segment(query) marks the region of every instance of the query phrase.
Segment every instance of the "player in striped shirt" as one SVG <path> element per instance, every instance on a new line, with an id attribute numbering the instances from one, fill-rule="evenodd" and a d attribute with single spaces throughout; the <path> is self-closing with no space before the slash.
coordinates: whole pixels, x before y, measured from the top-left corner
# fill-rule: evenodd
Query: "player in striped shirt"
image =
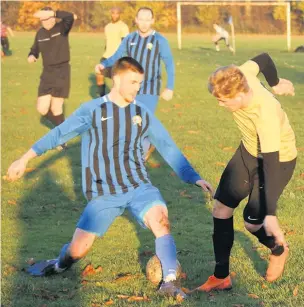
<path id="1" fill-rule="evenodd" d="M 72 241 L 64 245 L 57 259 L 40 262 L 28 268 L 28 273 L 35 276 L 44 276 L 51 273 L 59 273 L 69 268 L 74 263 L 87 254 L 97 236 L 103 236 L 116 217 L 121 215 L 126 208 L 131 212 L 141 226 L 150 229 L 156 237 L 155 243 L 156 253 L 162 264 L 163 276 L 163 282 L 160 288 L 160 293 L 172 296 L 180 295 L 185 298 L 183 291 L 174 285 L 177 264 L 175 243 L 170 231 L 167 206 L 158 189 L 151 184 L 147 171 L 144 164 L 142 143 L 144 138 L 148 136 L 159 152 L 180 178 L 186 182 L 200 186 L 205 191 L 211 191 L 212 187 L 195 171 L 177 147 L 164 127 L 144 105 L 134 100 L 143 79 L 144 71 L 141 65 L 131 57 L 125 57 L 118 60 L 113 67 L 112 72 L 114 85 L 109 95 L 85 103 L 60 125 L 55 128 L 34 144 L 32 148 L 23 156 L 12 164 L 8 171 L 8 180 L 14 180 L 21 177 L 29 160 L 79 135 L 82 137 L 82 165 L 83 191 L 88 203 L 78 223 Z"/>
<path id="2" fill-rule="evenodd" d="M 96 73 L 99 73 L 106 68 L 113 65 L 119 58 L 126 55 L 131 57 L 138 61 L 143 67 L 145 71 L 144 79 L 136 99 L 142 102 L 153 112 L 155 111 L 160 96 L 166 100 L 171 100 L 173 96 L 174 80 L 174 76 L 175 72 L 173 59 L 167 39 L 152 28 L 154 21 L 154 15 L 152 10 L 146 7 L 142 7 L 138 11 L 135 19 L 138 30 L 126 36 L 117 50 L 114 55 L 104 60 L 95 67 Z M 166 87 L 162 93 L 160 93 L 161 87 L 161 60 L 164 62 L 167 73 L 167 82 Z"/>

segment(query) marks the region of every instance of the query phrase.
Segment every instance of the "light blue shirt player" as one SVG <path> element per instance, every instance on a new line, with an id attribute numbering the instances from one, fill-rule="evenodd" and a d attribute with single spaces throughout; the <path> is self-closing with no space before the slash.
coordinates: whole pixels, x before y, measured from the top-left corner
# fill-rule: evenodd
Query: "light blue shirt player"
<path id="1" fill-rule="evenodd" d="M 128 56 L 133 58 L 139 62 L 144 69 L 144 79 L 136 100 L 142 101 L 152 112 L 155 112 L 160 94 L 161 86 L 161 60 L 164 62 L 167 74 L 167 81 L 166 88 L 173 91 L 174 88 L 175 70 L 173 58 L 168 41 L 166 38 L 156 31 L 154 29 L 149 36 L 142 37 L 138 31 L 133 32 L 124 38 L 116 52 L 110 57 L 102 61 L 101 63 L 105 68 L 113 66 L 118 59 L 124 56 Z"/>

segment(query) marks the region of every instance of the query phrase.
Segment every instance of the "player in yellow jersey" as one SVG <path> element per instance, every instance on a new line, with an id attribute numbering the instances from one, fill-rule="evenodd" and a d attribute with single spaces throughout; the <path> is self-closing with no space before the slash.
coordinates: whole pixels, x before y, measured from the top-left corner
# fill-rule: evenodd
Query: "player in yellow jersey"
<path id="1" fill-rule="evenodd" d="M 105 51 L 100 61 L 102 61 L 112 56 L 116 51 L 120 45 L 123 38 L 129 34 L 129 30 L 127 25 L 122 21 L 120 20 L 121 10 L 117 7 L 113 7 L 111 10 L 111 22 L 105 26 L 104 30 L 106 41 Z M 105 77 L 111 78 L 111 67 L 106 69 L 102 72 L 100 74 L 96 74 L 96 81 L 98 88 L 98 93 L 101 97 L 105 95 Z"/>
<path id="2" fill-rule="evenodd" d="M 205 291 L 230 289 L 232 285 L 229 273 L 229 258 L 234 239 L 233 216 L 234 210 L 242 200 L 249 196 L 243 215 L 246 229 L 258 238 L 259 242 L 269 248 L 271 253 L 269 264 L 266 274 L 266 280 L 271 282 L 279 278 L 283 272 L 289 249 L 279 225 L 276 215 L 277 202 L 285 187 L 291 178 L 296 164 L 297 152 L 295 142 L 295 136 L 286 114 L 273 94 L 265 88 L 257 77 L 259 71 L 263 73 L 274 94 L 283 95 L 294 95 L 294 87 L 290 81 L 278 78 L 276 67 L 268 54 L 263 53 L 238 67 L 234 65 L 219 68 L 210 76 L 208 87 L 211 94 L 218 100 L 219 104 L 230 111 L 242 135 L 241 144 L 223 172 L 220 182 L 214 197 L 213 218 L 214 224 L 213 243 L 216 263 L 214 273 L 198 290 Z"/>

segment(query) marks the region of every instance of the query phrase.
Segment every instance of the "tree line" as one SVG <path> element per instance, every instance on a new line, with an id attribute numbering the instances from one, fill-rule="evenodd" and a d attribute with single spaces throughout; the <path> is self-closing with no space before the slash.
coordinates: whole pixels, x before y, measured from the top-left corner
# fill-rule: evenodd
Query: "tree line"
<path id="1" fill-rule="evenodd" d="M 37 30 L 40 24 L 39 20 L 33 17 L 33 13 L 45 6 L 51 6 L 54 10 L 58 9 L 70 11 L 77 15 L 79 19 L 75 22 L 74 31 L 102 31 L 104 27 L 110 20 L 110 9 L 114 6 L 120 7 L 122 11 L 122 20 L 127 23 L 132 30 L 135 26 L 134 21 L 134 17 L 139 7 L 147 6 L 153 9 L 156 21 L 155 25 L 155 29 L 164 32 L 172 32 L 176 31 L 176 2 L 144 1 L 58 1 L 46 2 L 30 1 L 26 2 L 8 1 L 2 1 L 1 8 L 1 20 L 16 30 L 26 31 Z M 283 6 L 250 6 L 249 0 L 246 6 L 205 6 L 182 6 L 182 19 L 183 31 L 188 32 L 212 32 L 212 23 L 217 22 L 220 24 L 225 25 L 229 16 L 232 16 L 236 32 L 244 33 L 283 34 L 286 30 L 286 8 Z M 291 6 L 292 34 L 300 34 L 304 32 L 304 1 L 293 1 Z"/>

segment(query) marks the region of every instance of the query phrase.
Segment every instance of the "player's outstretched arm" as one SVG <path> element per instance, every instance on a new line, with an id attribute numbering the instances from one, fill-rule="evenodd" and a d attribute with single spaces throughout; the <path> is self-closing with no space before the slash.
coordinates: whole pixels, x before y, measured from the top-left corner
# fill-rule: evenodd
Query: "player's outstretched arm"
<path id="1" fill-rule="evenodd" d="M 22 177 L 24 173 L 28 162 L 32 159 L 37 156 L 36 152 L 32 149 L 30 149 L 19 159 L 13 162 L 10 166 L 7 172 L 7 180 L 12 181 L 14 181 Z"/>
<path id="2" fill-rule="evenodd" d="M 182 180 L 187 183 L 195 184 L 203 189 L 203 191 L 208 192 L 213 196 L 213 189 L 210 183 L 201 178 L 201 176 L 196 172 L 188 161 L 178 148 L 167 131 L 160 122 L 151 113 L 150 115 L 151 123 L 149 127 L 149 139 L 156 148 L 161 155 L 165 160 Z"/>
<path id="3" fill-rule="evenodd" d="M 251 59 L 251 61 L 253 61 L 258 65 L 259 69 L 259 70 L 264 76 L 270 87 L 271 86 L 272 87 L 274 94 L 281 95 L 290 95 L 294 96 L 294 87 L 291 81 L 284 79 L 278 77 L 278 73 L 275 65 L 272 59 L 269 55 L 268 53 L 263 53 Z"/>

